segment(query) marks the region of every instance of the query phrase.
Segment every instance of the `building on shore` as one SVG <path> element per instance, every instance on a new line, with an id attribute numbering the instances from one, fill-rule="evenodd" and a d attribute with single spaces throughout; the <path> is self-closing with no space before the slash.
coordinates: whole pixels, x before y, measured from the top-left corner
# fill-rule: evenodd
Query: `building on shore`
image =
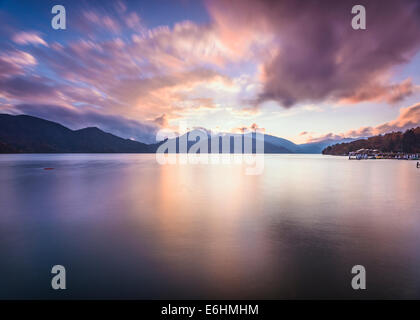
<path id="1" fill-rule="evenodd" d="M 393 152 L 382 152 L 376 149 L 359 149 L 359 150 L 351 152 L 350 151 L 348 155 L 350 160 L 374 159 L 388 159 L 409 160 L 419 160 L 420 158 L 420 154 L 416 153 Z"/>

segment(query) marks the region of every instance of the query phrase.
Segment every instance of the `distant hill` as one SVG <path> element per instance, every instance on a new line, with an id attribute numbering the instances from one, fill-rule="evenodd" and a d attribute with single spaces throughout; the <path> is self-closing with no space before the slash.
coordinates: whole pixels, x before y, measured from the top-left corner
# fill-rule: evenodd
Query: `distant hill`
<path id="1" fill-rule="evenodd" d="M 345 138 L 338 140 L 328 139 L 317 142 L 315 142 L 303 144 L 298 145 L 300 154 L 301 153 L 306 153 L 313 154 L 322 153 L 322 152 L 326 147 L 337 144 L 351 142 L 356 140 L 358 139 L 350 138 Z"/>
<path id="2" fill-rule="evenodd" d="M 297 153 L 301 152 L 300 147 L 300 146 L 286 139 L 277 137 L 270 135 L 264 134 L 265 149 L 266 148 L 270 149 L 271 148 L 280 148 L 284 149 L 289 151 L 285 153 Z"/>
<path id="3" fill-rule="evenodd" d="M 416 153 L 420 153 L 420 127 L 410 129 L 404 132 L 394 132 L 383 135 L 376 136 L 365 139 L 358 140 L 348 143 L 335 144 L 326 148 L 322 151 L 323 154 L 334 155 L 347 155 L 351 152 L 361 149 L 376 149 L 382 152 L 395 152 Z"/>
<path id="4" fill-rule="evenodd" d="M 223 143 L 224 136 L 229 138 L 229 151 L 226 153 L 235 153 L 235 138 L 242 138 L 242 147 L 241 152 L 244 152 L 244 135 L 240 134 L 228 134 L 222 133 L 211 135 L 209 133 L 205 133 L 206 136 L 205 141 L 203 146 L 207 144 L 207 151 L 204 147 L 200 150 L 203 152 L 209 152 L 222 153 Z M 272 139 L 266 139 L 267 135 L 264 135 L 264 153 L 294 153 L 295 144 L 285 139 L 268 136 Z M 189 151 L 191 147 L 198 142 L 200 138 L 193 139 L 193 136 L 202 136 L 204 132 L 196 132 L 200 130 L 192 130 L 178 137 L 164 141 L 169 145 L 171 144 L 176 145 L 175 153 L 179 153 L 180 147 L 180 140 L 186 139 L 187 143 L 187 150 Z M 252 136 L 252 152 L 256 153 L 256 139 L 259 137 L 254 134 Z M 211 144 L 216 142 L 219 150 L 213 150 Z M 157 149 L 163 142 L 161 142 L 155 145 Z M 285 145 L 289 147 L 293 145 L 293 148 L 286 148 Z"/>
<path id="5" fill-rule="evenodd" d="M 57 123 L 26 115 L 20 115 L 16 116 L 4 114 L 0 114 L 0 153 L 142 153 L 154 151 L 151 146 L 139 142 L 121 138 L 96 128 L 87 128 L 75 131 L 65 127 Z"/>
<path id="6" fill-rule="evenodd" d="M 264 153 L 298 153 L 319 154 L 328 146 L 339 143 L 344 142 L 348 142 L 356 140 L 352 138 L 346 138 L 339 140 L 334 140 L 330 139 L 312 143 L 302 144 L 298 145 L 286 139 L 277 137 L 271 135 L 263 134 L 264 142 Z M 208 150 L 211 150 L 211 139 L 221 139 L 225 134 L 222 133 L 211 136 L 207 133 L 208 146 Z M 240 134 L 228 134 L 230 137 L 230 148 L 229 152 L 234 154 L 234 138 L 236 137 L 243 136 Z M 195 130 L 193 130 L 181 136 L 181 137 L 188 139 L 192 133 L 193 134 Z M 190 147 L 195 144 L 195 141 L 188 141 L 187 146 L 188 151 Z M 179 146 L 179 137 L 174 138 L 176 145 Z M 219 140 L 219 152 L 221 152 L 221 140 Z M 253 152 L 255 152 L 255 141 L 253 141 Z M 254 139 L 257 139 L 263 136 L 257 136 L 253 135 Z M 179 148 L 177 146 L 176 152 L 179 152 Z"/>
<path id="7" fill-rule="evenodd" d="M 0 154 L 3 153 L 16 153 L 17 151 L 16 149 L 12 147 L 7 144 L 0 141 Z"/>

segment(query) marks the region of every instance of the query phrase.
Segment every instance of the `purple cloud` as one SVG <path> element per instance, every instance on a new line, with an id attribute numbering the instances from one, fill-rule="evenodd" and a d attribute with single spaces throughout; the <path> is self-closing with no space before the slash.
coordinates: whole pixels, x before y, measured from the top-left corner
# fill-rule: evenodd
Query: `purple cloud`
<path id="1" fill-rule="evenodd" d="M 274 40 L 263 61 L 262 70 L 263 89 L 256 102 L 257 104 L 269 100 L 277 101 L 286 108 L 305 101 L 322 101 L 328 99 L 333 101 L 350 100 L 354 97 L 368 96 L 369 100 L 378 100 L 393 101 L 392 97 L 381 97 L 393 84 L 389 83 L 388 79 L 393 67 L 409 61 L 420 48 L 420 2 L 416 0 L 363 0 L 356 3 L 352 0 L 329 1 L 307 0 L 303 1 L 287 0 L 282 1 L 258 0 L 242 0 L 222 1 L 217 0 L 207 2 L 215 22 L 229 30 L 235 29 L 238 35 L 249 35 L 242 29 L 249 29 L 262 34 L 273 34 Z M 351 26 L 351 10 L 354 4 L 362 4 L 366 7 L 367 30 L 353 30 Z M 378 95 L 359 93 L 367 86 Z"/>
<path id="2" fill-rule="evenodd" d="M 7 96 L 23 98 L 27 97 L 34 98 L 40 96 L 54 97 L 56 94 L 54 86 L 49 85 L 45 78 L 38 77 L 15 77 L 0 79 L 0 92 Z"/>

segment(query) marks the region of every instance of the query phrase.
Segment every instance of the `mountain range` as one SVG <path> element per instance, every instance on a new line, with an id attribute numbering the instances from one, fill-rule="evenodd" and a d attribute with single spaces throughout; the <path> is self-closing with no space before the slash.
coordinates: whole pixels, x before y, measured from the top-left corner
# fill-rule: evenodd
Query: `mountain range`
<path id="1" fill-rule="evenodd" d="M 94 127 L 85 128 L 80 130 L 72 130 L 57 123 L 34 117 L 25 115 L 20 115 L 16 116 L 4 114 L 0 114 L 0 153 L 138 153 L 153 152 L 150 145 L 139 142 L 121 138 Z"/>
<path id="2" fill-rule="evenodd" d="M 90 127 L 78 130 L 72 130 L 58 123 L 27 115 L 18 115 L 0 114 L 0 153 L 154 153 L 157 149 L 164 141 L 152 144 L 147 144 L 129 139 L 125 139 L 103 131 L 96 127 Z M 303 144 L 298 145 L 288 140 L 270 135 L 264 134 L 264 153 L 321 153 L 323 149 L 337 143 L 353 141 L 355 139 L 331 140 L 324 140 L 319 142 Z M 194 141 L 188 141 L 188 150 L 196 142 Z M 232 142 L 235 137 L 241 134 L 229 134 Z M 195 132 L 193 131 L 186 133 L 187 137 Z M 219 140 L 225 134 L 219 134 L 218 136 Z M 230 152 L 233 153 L 233 142 L 231 146 Z M 179 144 L 179 137 L 176 137 L 176 143 Z M 209 143 L 210 150 L 210 136 L 208 133 Z M 253 140 L 257 139 L 254 133 Z M 255 152 L 255 140 L 254 145 L 253 152 Z"/>

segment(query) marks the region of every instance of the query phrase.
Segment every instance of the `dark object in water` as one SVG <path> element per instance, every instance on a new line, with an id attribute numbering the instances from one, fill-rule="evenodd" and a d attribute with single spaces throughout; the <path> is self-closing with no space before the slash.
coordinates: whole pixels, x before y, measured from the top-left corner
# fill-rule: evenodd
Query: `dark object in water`
<path id="1" fill-rule="evenodd" d="M 51 168 L 47 167 L 49 168 L 44 168 L 44 170 L 54 170 L 54 168 Z"/>

